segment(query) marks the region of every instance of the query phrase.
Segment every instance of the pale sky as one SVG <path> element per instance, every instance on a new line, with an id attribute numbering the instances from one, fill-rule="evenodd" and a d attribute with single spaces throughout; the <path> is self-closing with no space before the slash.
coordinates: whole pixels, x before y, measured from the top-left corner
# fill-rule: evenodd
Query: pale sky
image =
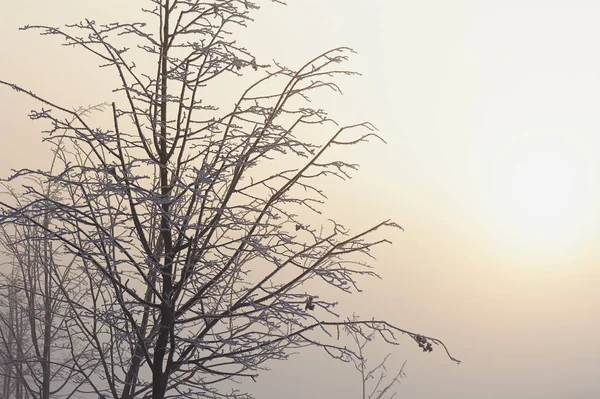
<path id="1" fill-rule="evenodd" d="M 600 398 L 599 284 L 600 194 L 598 150 L 600 144 L 600 56 L 597 42 L 600 35 L 600 2 L 577 0 L 428 0 L 398 1 L 290 0 L 287 7 L 268 5 L 256 15 L 256 22 L 239 40 L 259 58 L 276 59 L 292 67 L 333 46 L 347 45 L 358 52 L 348 65 L 364 75 L 343 81 L 344 97 L 323 97 L 319 104 L 343 123 L 374 122 L 389 145 L 374 143 L 347 151 L 349 159 L 363 165 L 352 181 L 330 185 L 327 213 L 355 230 L 390 216 L 407 230 L 390 236 L 394 244 L 379 251 L 376 265 L 384 280 L 364 282 L 365 293 L 346 300 L 342 307 L 363 316 L 385 317 L 398 326 L 442 339 L 462 364 L 456 366 L 439 351 L 424 355 L 408 337 L 391 350 L 395 366 L 407 359 L 406 378 L 398 388 L 398 398 L 424 399 L 445 398 Z M 94 59 L 75 49 L 60 48 L 58 40 L 16 30 L 26 23 L 64 24 L 86 18 L 102 21 L 134 18 L 140 1 L 23 0 L 7 2 L 0 17 L 0 76 L 72 107 L 107 101 L 107 71 L 99 70 Z M 359 377 L 350 366 L 332 362 L 319 352 L 307 352 L 286 362 L 272 364 L 273 370 L 247 389 L 264 398 L 359 398 Z M 46 167 L 49 154 L 40 143 L 39 125 L 28 121 L 26 113 L 36 105 L 15 92 L 0 88 L 1 175 L 16 167 Z M 374 360 L 388 349 L 376 347 Z"/>

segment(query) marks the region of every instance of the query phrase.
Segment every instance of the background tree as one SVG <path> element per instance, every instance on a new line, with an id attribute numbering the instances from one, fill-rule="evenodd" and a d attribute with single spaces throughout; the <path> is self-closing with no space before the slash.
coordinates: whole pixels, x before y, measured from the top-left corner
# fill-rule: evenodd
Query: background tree
<path id="1" fill-rule="evenodd" d="M 2 398 L 11 398 L 22 399 L 28 397 L 25 388 L 25 373 L 23 369 L 22 355 L 23 339 L 27 330 L 25 324 L 26 321 L 23 313 L 18 305 L 21 301 L 18 295 L 16 284 L 6 284 L 3 290 L 2 312 L 0 315 L 1 324 L 0 331 L 0 339 L 2 343 L 0 353 L 0 371 L 2 379 Z M 11 275 L 7 282 L 11 282 L 16 280 L 15 276 Z"/>
<path id="2" fill-rule="evenodd" d="M 245 26 L 257 5 L 245 0 L 196 1 L 186 0 L 149 0 L 141 21 L 99 24 L 90 19 L 67 27 L 25 26 L 66 40 L 68 46 L 80 47 L 100 58 L 103 67 L 112 68 L 120 80 L 108 112 L 98 113 L 95 125 L 78 113 L 10 82 L 0 82 L 41 102 L 43 109 L 31 112 L 31 118 L 50 121 L 46 140 L 54 145 L 57 161 L 55 169 L 47 172 L 24 169 L 11 176 L 14 181 L 35 179 L 53 184 L 55 195 L 26 184 L 19 194 L 20 204 L 2 201 L 0 223 L 10 230 L 33 225 L 31 240 L 42 240 L 52 247 L 54 259 L 80 273 L 79 290 L 60 289 L 70 317 L 69 334 L 79 342 L 86 342 L 86 357 L 72 359 L 80 396 L 90 391 L 99 396 L 116 398 L 151 397 L 248 397 L 244 392 L 222 390 L 222 381 L 257 377 L 268 361 L 286 359 L 295 349 L 317 345 L 334 357 L 346 361 L 360 356 L 337 339 L 343 326 L 362 326 L 355 331 L 366 338 L 374 331 L 392 343 L 401 332 L 423 344 L 444 346 L 439 340 L 415 334 L 379 320 L 345 320 L 334 313 L 334 291 L 356 292 L 359 276 L 377 276 L 367 263 L 374 247 L 389 241 L 380 235 L 383 229 L 400 227 L 391 221 L 376 222 L 369 229 L 354 234 L 339 223 L 320 217 L 319 207 L 327 197 L 321 187 L 328 178 L 346 178 L 357 166 L 331 156 L 333 149 L 380 138 L 369 122 L 337 127 L 323 110 L 309 107 L 309 95 L 324 89 L 339 91 L 335 77 L 354 74 L 340 66 L 352 50 L 340 47 L 320 54 L 295 70 L 276 63 L 272 67 L 256 59 L 230 36 Z M 218 107 L 223 90 L 247 71 L 255 80 L 232 102 Z M 60 268 L 49 268 L 53 280 L 61 286 Z M 135 41 L 134 50 L 116 44 L 124 39 Z M 320 136 L 334 126 L 327 139 Z"/>
<path id="3" fill-rule="evenodd" d="M 77 335 L 71 334 L 73 308 L 68 305 L 69 301 L 76 305 L 83 296 L 81 285 L 83 274 L 73 267 L 78 259 L 71 255 L 63 265 L 60 247 L 55 247 L 47 232 L 51 223 L 52 213 L 44 211 L 35 215 L 30 212 L 31 221 L 22 223 L 0 226 L 0 245 L 9 261 L 0 272 L 0 299 L 2 306 L 0 313 L 0 352 L 3 358 L 2 369 L 4 397 L 48 399 L 73 395 L 84 381 L 80 378 L 72 379 L 78 373 L 77 364 L 84 365 L 83 369 L 88 375 L 94 372 L 95 367 L 90 363 L 85 363 L 87 343 L 79 341 Z M 36 187 L 49 198 L 56 198 L 57 192 L 51 183 L 36 180 Z M 20 198 L 6 185 L 7 192 L 20 205 Z M 59 153 L 56 151 L 53 165 Z"/>
<path id="4" fill-rule="evenodd" d="M 361 376 L 361 387 L 362 399 L 391 399 L 395 397 L 397 392 L 392 389 L 405 377 L 404 371 L 405 361 L 397 372 L 390 377 L 387 373 L 387 364 L 390 354 L 387 354 L 376 366 L 372 367 L 367 365 L 367 361 L 366 347 L 376 338 L 377 332 L 372 330 L 367 333 L 361 330 L 361 325 L 351 325 L 353 324 L 344 327 L 345 332 L 349 335 L 354 343 L 356 350 L 356 356 L 350 358 L 354 366 Z M 352 320 L 358 320 L 355 316 Z M 425 347 L 424 351 L 429 351 Z"/>

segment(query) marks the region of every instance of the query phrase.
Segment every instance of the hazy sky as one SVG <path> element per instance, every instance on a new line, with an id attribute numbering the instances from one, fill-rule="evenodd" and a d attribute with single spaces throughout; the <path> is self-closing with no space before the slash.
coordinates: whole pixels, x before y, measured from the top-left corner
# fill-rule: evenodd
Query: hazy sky
<path id="1" fill-rule="evenodd" d="M 241 41 L 259 57 L 295 66 L 332 46 L 347 45 L 359 51 L 349 64 L 364 76 L 343 81 L 344 97 L 324 97 L 320 104 L 345 124 L 372 120 L 389 144 L 374 144 L 348 151 L 349 159 L 363 165 L 351 182 L 331 185 L 328 213 L 356 229 L 390 216 L 407 230 L 392 235 L 394 244 L 378 252 L 377 266 L 384 279 L 364 283 L 365 293 L 348 299 L 344 307 L 364 316 L 384 317 L 401 327 L 441 338 L 464 364 L 456 366 L 439 351 L 424 355 L 409 338 L 392 350 L 395 364 L 408 360 L 398 397 L 417 399 L 450 398 L 600 398 L 599 282 L 600 194 L 598 150 L 600 143 L 600 53 L 597 42 L 600 35 L 600 1 L 510 0 L 419 0 L 407 1 L 289 0 L 289 7 L 266 5 Z M 107 73 L 95 67 L 96 61 L 79 50 L 60 48 L 59 41 L 16 30 L 25 23 L 61 24 L 87 18 L 103 21 L 133 18 L 140 1 L 23 0 L 6 2 L 0 20 L 0 79 L 14 81 L 71 107 L 105 102 Z M 347 398 L 359 396 L 359 378 L 349 366 L 336 363 L 315 352 L 308 352 L 284 363 L 279 363 L 250 389 L 265 398 Z M 47 152 L 39 142 L 39 124 L 30 123 L 25 115 L 35 104 L 14 92 L 0 88 L 0 173 L 19 166 L 47 167 Z"/>

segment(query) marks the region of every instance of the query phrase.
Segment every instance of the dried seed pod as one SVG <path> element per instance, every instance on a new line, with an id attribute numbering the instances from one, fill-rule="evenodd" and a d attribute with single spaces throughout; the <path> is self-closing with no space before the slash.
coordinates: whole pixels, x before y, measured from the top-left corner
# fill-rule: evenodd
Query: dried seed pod
<path id="1" fill-rule="evenodd" d="M 313 302 L 313 297 L 311 296 L 310 295 L 307 299 L 305 307 L 305 310 L 311 310 L 311 311 L 315 309 L 315 306 Z"/>

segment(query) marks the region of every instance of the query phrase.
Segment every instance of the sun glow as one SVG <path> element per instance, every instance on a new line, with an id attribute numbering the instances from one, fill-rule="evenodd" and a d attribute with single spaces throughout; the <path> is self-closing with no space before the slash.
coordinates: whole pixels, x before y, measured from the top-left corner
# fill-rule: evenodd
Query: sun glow
<path id="1" fill-rule="evenodd" d="M 519 253 L 523 252 L 552 255 L 569 252 L 585 243 L 590 232 L 591 221 L 597 213 L 591 189 L 594 182 L 592 177 L 594 172 L 585 151 L 572 145 L 546 139 L 523 142 L 513 147 L 496 160 L 493 168 L 488 212 L 491 216 L 492 229 L 499 240 Z"/>
<path id="2" fill-rule="evenodd" d="M 508 173 L 506 185 L 506 205 L 507 217 L 528 236 L 537 237 L 542 240 L 561 237 L 565 231 L 578 217 L 576 207 L 577 192 L 580 187 L 580 182 L 576 182 L 577 174 L 572 164 L 563 159 L 559 159 L 548 154 L 533 154 L 517 162 Z"/>

